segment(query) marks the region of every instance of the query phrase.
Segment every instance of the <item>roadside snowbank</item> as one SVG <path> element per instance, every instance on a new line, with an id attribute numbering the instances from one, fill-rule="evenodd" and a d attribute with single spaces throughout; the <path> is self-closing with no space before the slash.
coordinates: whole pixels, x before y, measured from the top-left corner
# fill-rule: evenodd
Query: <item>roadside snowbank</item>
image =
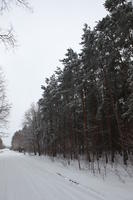
<path id="1" fill-rule="evenodd" d="M 93 173 L 89 171 L 89 164 L 82 164 L 83 169 L 79 170 L 77 161 L 71 161 L 71 165 L 68 165 L 66 160 L 54 158 L 54 159 L 47 156 L 42 156 L 40 157 L 36 156 L 32 156 L 26 155 L 30 160 L 31 158 L 34 163 L 34 161 L 38 161 L 38 165 L 43 169 L 43 165 L 49 170 L 53 173 L 60 177 L 62 179 L 67 182 L 72 182 L 70 183 L 75 184 L 79 187 L 85 188 L 92 192 L 93 193 L 99 194 L 99 195 L 107 200 L 133 200 L 133 170 L 131 166 L 130 165 L 127 169 L 124 165 L 116 164 L 112 166 L 107 164 L 106 169 L 104 169 L 104 164 L 102 169 L 101 170 L 101 174 L 97 173 Z"/>

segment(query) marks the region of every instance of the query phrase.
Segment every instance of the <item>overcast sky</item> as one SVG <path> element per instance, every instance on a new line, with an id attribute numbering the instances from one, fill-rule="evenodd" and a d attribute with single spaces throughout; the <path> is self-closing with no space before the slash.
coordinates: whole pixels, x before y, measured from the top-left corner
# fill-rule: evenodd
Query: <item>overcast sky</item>
<path id="1" fill-rule="evenodd" d="M 3 16 L 0 16 L 0 21 L 1 27 L 8 27 L 8 25 L 13 25 L 18 43 L 18 47 L 7 51 L 1 44 L 0 51 L 0 64 L 2 67 L 6 77 L 7 83 L 7 93 L 9 101 L 12 105 L 9 128 L 8 129 L 9 137 L 4 140 L 5 144 L 10 144 L 11 138 L 15 131 L 21 128 L 24 113 L 30 106 L 32 102 L 36 102 L 41 96 L 41 86 L 44 82 L 45 78 L 50 76 L 55 70 L 57 66 L 60 66 L 59 59 L 63 58 L 67 48 L 73 48 L 74 50 L 79 51 L 83 25 L 85 23 L 94 28 L 95 23 L 104 17 L 106 14 L 103 4 L 105 0 L 32 0 L 32 5 L 34 9 L 33 13 L 18 7 L 14 7 L 10 12 L 6 12 Z"/>

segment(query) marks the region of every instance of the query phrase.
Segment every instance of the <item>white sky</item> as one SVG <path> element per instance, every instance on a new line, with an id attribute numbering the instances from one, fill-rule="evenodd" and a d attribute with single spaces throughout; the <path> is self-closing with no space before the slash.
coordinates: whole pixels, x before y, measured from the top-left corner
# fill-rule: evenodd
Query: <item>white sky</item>
<path id="1" fill-rule="evenodd" d="M 0 16 L 0 27 L 7 27 L 11 24 L 13 25 L 18 42 L 18 47 L 14 50 L 5 50 L 3 46 L 0 47 L 0 63 L 6 76 L 8 89 L 7 93 L 9 101 L 12 105 L 9 128 L 8 127 L 9 137 L 3 140 L 6 144 L 10 144 L 11 138 L 15 131 L 22 127 L 21 126 L 24 113 L 30 106 L 32 102 L 36 102 L 42 95 L 41 86 L 44 82 L 45 78 L 51 76 L 57 66 L 60 66 L 59 59 L 63 58 L 67 48 L 72 48 L 77 51 L 80 49 L 79 43 L 81 42 L 81 39 L 83 24 L 86 23 L 93 27 L 96 21 L 98 21 L 107 14 L 103 5 L 104 0 L 32 0 L 32 5 L 34 9 L 33 13 L 18 7 L 14 7 L 10 12 L 6 12 L 3 16 Z"/>

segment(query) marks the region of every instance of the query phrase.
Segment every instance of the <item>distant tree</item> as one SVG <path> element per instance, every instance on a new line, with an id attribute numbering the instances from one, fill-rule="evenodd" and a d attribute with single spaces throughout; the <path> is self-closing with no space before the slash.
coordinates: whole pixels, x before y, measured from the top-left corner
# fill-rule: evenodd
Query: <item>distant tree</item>
<path id="1" fill-rule="evenodd" d="M 0 137 L 0 149 L 3 149 L 4 147 L 4 145 L 2 139 Z"/>
<path id="2" fill-rule="evenodd" d="M 12 150 L 16 151 L 20 151 L 20 152 L 24 149 L 23 140 L 24 138 L 21 130 L 20 130 L 16 132 L 15 133 L 12 139 Z"/>
<path id="3" fill-rule="evenodd" d="M 22 132 L 26 140 L 24 140 L 25 146 L 27 147 L 24 147 L 30 149 L 32 148 L 34 152 L 34 154 L 39 153 L 37 154 L 41 155 L 41 144 L 40 140 L 41 136 L 41 129 L 40 116 L 39 109 L 38 105 L 32 104 L 30 108 L 25 114 L 24 119 Z"/>

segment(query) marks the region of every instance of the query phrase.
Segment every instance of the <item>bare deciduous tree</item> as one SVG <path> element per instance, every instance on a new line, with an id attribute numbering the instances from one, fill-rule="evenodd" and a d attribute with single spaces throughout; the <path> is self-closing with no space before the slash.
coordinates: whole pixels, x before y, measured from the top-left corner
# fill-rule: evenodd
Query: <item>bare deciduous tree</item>
<path id="1" fill-rule="evenodd" d="M 4 75 L 3 74 L 2 69 L 0 69 L 0 128 L 6 127 L 5 126 L 8 120 L 7 119 L 9 114 L 10 108 L 11 106 L 9 104 L 6 96 L 5 83 Z"/>
<path id="2" fill-rule="evenodd" d="M 16 43 L 16 41 L 14 35 L 13 28 L 11 27 L 9 27 L 8 30 L 6 30 L 0 29 L 0 41 L 7 47 L 12 46 L 10 47 L 14 47 Z M 29 4 L 27 0 L 0 0 L 0 14 L 4 14 L 2 13 L 6 10 L 10 10 L 11 6 L 11 5 L 16 4 L 14 5 L 21 6 L 27 8 L 31 10 L 31 6 L 30 8 Z"/>
<path id="3" fill-rule="evenodd" d="M 10 9 L 12 4 L 15 4 L 19 6 L 23 6 L 27 8 L 30 8 L 29 4 L 27 0 L 0 0 L 0 12 L 2 12 L 7 9 L 8 11 Z"/>

